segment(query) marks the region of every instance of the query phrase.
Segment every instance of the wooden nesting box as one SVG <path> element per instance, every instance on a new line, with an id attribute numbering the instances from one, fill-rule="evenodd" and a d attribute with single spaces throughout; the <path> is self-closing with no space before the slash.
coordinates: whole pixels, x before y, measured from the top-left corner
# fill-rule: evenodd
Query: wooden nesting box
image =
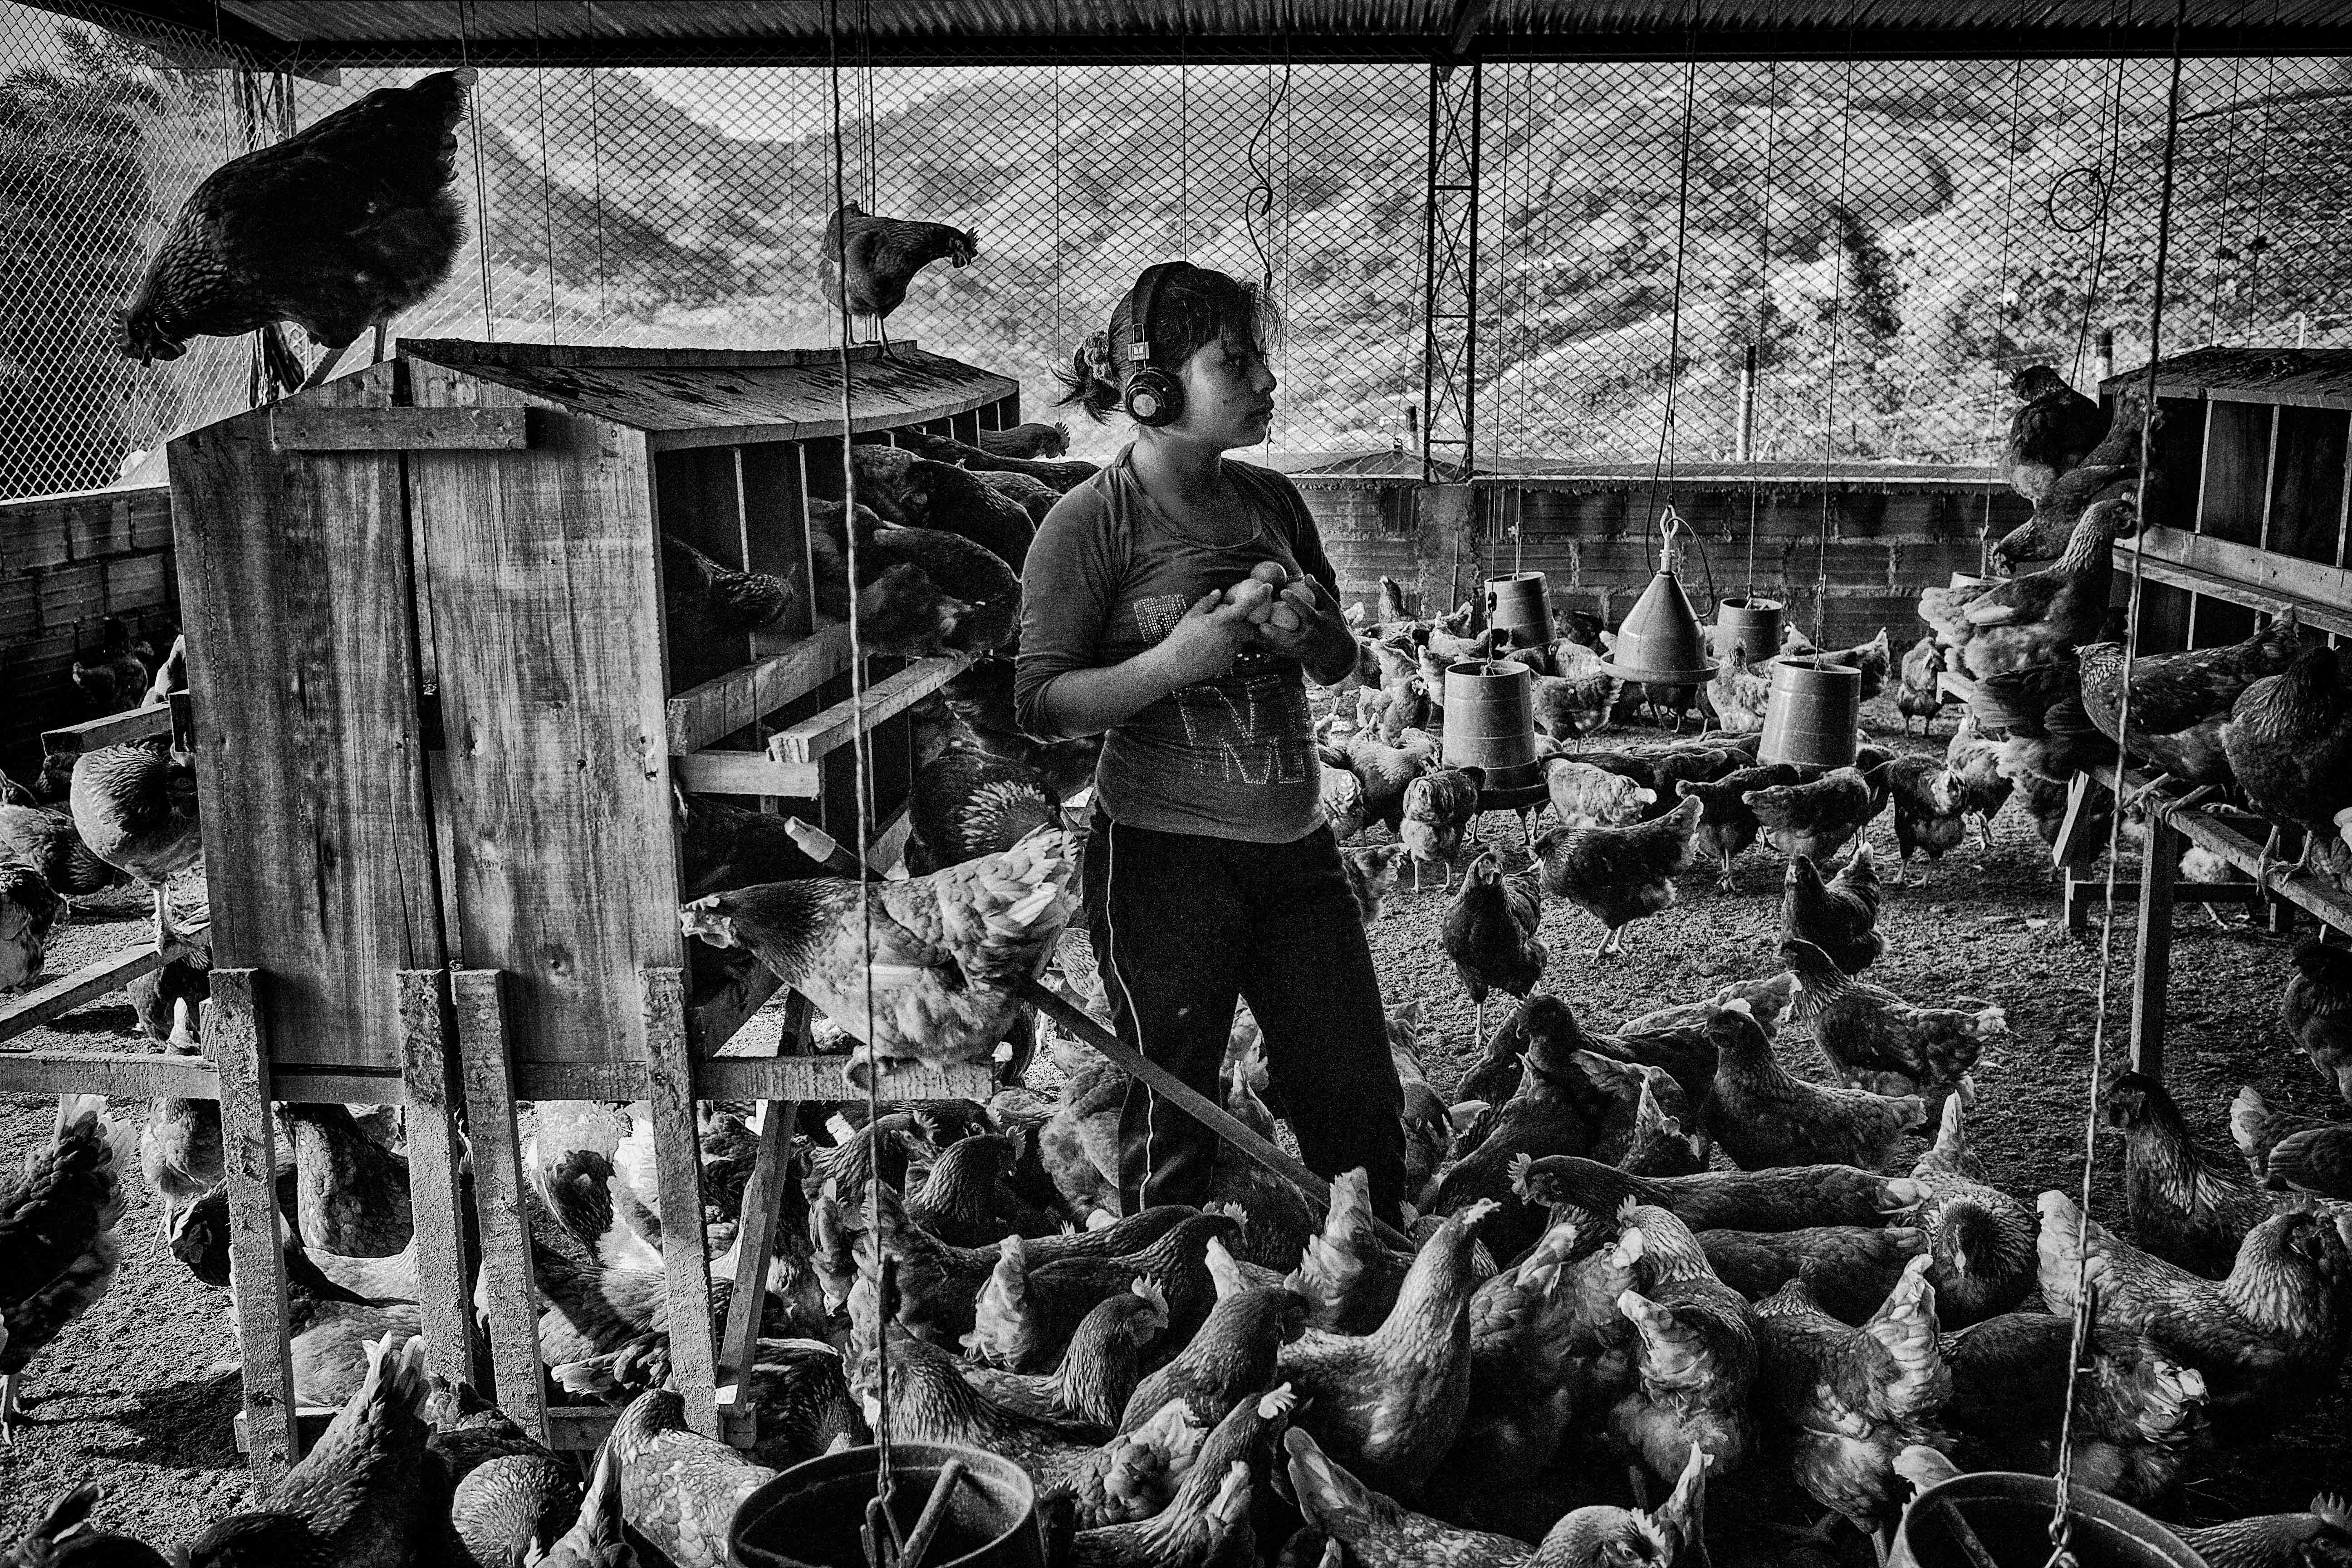
<path id="1" fill-rule="evenodd" d="M 2339 635 L 2352 633 L 2352 571 L 2347 571 L 2347 524 L 2352 515 L 2352 349 L 2213 348 L 2165 359 L 2155 366 L 2160 426 L 2154 441 L 2156 467 L 2166 486 L 2159 514 L 2166 522 L 2116 546 L 2118 571 L 2129 572 L 2136 557 L 2144 580 L 2139 647 L 2147 654 L 2229 644 L 2250 635 L 2257 613 L 2295 607 L 2305 626 Z M 2109 378 L 2101 388 L 2109 399 L 2148 375 L 2145 365 Z"/>
<path id="2" fill-rule="evenodd" d="M 392 361 L 175 439 L 170 464 L 211 905 L 215 989 L 205 1028 L 229 1142 L 236 1255 L 247 1280 L 279 1274 L 269 1186 L 272 1100 L 408 1101 L 426 1344 L 437 1371 L 472 1375 L 470 1268 L 459 1237 L 475 1226 L 499 1401 L 510 1415 L 571 1447 L 593 1446 L 598 1423 L 543 1406 L 515 1097 L 649 1101 L 677 1378 L 696 1426 L 743 1437 L 749 1405 L 730 1398 L 752 1352 L 795 1100 L 842 1097 L 837 1060 L 807 1056 L 804 1008 L 763 1041 L 734 1037 L 778 984 L 763 968 L 682 938 L 679 791 L 768 797 L 852 842 L 857 810 L 851 742 L 872 732 L 870 822 L 898 817 L 912 767 L 906 709 L 963 668 L 965 658 L 870 662 L 864 701 L 852 701 L 848 630 L 810 618 L 809 503 L 843 495 L 843 371 L 836 353 L 602 350 L 408 341 Z M 900 344 L 893 360 L 852 351 L 849 424 L 866 440 L 913 427 L 965 439 L 1018 419 L 1015 382 Z M 695 1102 L 720 1098 L 770 1102 L 744 1216 L 725 1356 L 710 1332 Z M 722 563 L 793 578 L 799 621 L 739 639 L 667 623 L 662 537 L 676 535 Z M 265 1476 L 298 1451 L 280 1290 L 239 1293 L 248 1438 Z M 885 1098 L 986 1096 L 985 1065 L 886 1074 Z M 474 1204 L 458 1200 L 454 1110 L 462 1105 Z M 876 864 L 896 854 L 893 833 L 864 846 Z"/>

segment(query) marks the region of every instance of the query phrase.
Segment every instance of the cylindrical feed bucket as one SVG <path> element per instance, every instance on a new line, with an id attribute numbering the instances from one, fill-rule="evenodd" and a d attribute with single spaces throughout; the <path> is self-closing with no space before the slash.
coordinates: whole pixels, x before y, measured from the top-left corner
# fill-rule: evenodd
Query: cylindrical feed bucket
<path id="1" fill-rule="evenodd" d="M 1717 601 L 1713 645 L 1717 657 L 1728 660 L 1735 647 L 1742 649 L 1748 663 L 1759 663 L 1773 657 L 1780 648 L 1782 633 L 1784 606 L 1780 601 L 1765 598 L 1731 597 Z"/>
<path id="2" fill-rule="evenodd" d="M 1715 673 L 1716 662 L 1707 652 L 1704 630 L 1677 578 L 1671 573 L 1660 571 L 1620 626 L 1607 662 L 1610 672 L 1630 681 L 1669 686 L 1704 683 Z"/>
<path id="3" fill-rule="evenodd" d="M 2043 1568 L 2052 1552 L 2049 1527 L 2057 1496 L 2053 1478 L 2013 1472 L 1979 1472 L 1956 1476 L 1920 1494 L 1905 1514 L 1887 1558 L 1889 1568 Z M 2205 1568 L 2204 1560 L 2163 1525 L 2132 1508 L 2085 1486 L 2072 1489 L 2071 1551 L 2081 1568 Z"/>
<path id="4" fill-rule="evenodd" d="M 1760 763 L 1786 763 L 1832 768 L 1851 765 L 1856 757 L 1861 680 L 1860 671 L 1807 658 L 1788 658 L 1773 665 L 1768 704 L 1758 755 Z"/>
<path id="5" fill-rule="evenodd" d="M 1447 765 L 1481 767 L 1488 789 L 1510 789 L 1536 784 L 1540 776 L 1535 758 L 1532 711 L 1533 672 L 1517 661 L 1466 661 L 1450 666 L 1445 673 L 1443 752 Z"/>
<path id="6" fill-rule="evenodd" d="M 1549 647 L 1554 638 L 1553 622 L 1549 600 L 1546 574 L 1541 572 L 1523 572 L 1485 580 L 1486 617 L 1489 627 L 1503 635 L 1494 648 Z"/>
<path id="7" fill-rule="evenodd" d="M 925 1568 L 1045 1568 L 1045 1555 L 1035 1516 L 1034 1484 L 1021 1467 L 997 1455 L 952 1445 L 903 1442 L 893 1444 L 894 1480 L 891 1507 L 902 1529 L 912 1529 L 946 1461 L 958 1458 L 967 1468 L 949 1493 L 945 1521 L 925 1559 Z M 877 1449 L 866 1446 L 821 1457 L 791 1468 L 753 1492 L 739 1506 L 729 1535 L 731 1568 L 866 1568 L 859 1531 L 876 1489 Z"/>

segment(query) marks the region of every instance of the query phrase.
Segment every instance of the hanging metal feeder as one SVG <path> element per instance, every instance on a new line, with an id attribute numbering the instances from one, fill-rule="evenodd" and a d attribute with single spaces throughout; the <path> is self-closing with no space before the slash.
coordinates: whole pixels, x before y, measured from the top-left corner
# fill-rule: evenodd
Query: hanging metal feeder
<path id="1" fill-rule="evenodd" d="M 1488 578 L 1484 584 L 1488 628 L 1504 634 L 1496 649 L 1497 653 L 1508 647 L 1549 647 L 1555 635 L 1545 573 L 1531 571 Z"/>
<path id="2" fill-rule="evenodd" d="M 1484 788 L 1497 791 L 1528 788 L 1542 783 L 1535 754 L 1532 708 L 1533 673 L 1527 665 L 1514 660 L 1455 662 L 1444 674 L 1443 754 L 1449 766 L 1476 766 L 1483 770 Z"/>
<path id="3" fill-rule="evenodd" d="M 1757 761 L 1764 764 L 1786 763 L 1829 768 L 1850 766 L 1857 755 L 1861 676 L 1859 670 L 1808 658 L 1784 658 L 1774 664 Z"/>
<path id="4" fill-rule="evenodd" d="M 2052 1477 L 2014 1472 L 1973 1472 L 1952 1477 L 1920 1494 L 1906 1510 L 1886 1557 L 1888 1568 L 2043 1568 L 2052 1559 L 2051 1524 L 2059 1485 Z M 2079 1484 L 2068 1499 L 2066 1550 L 2079 1568 L 2205 1568 L 2204 1560 L 2165 1526 L 2138 1510 Z"/>
<path id="5" fill-rule="evenodd" d="M 1717 666 L 1707 651 L 1705 631 L 1675 571 L 1675 531 L 1686 527 L 1670 506 L 1662 523 L 1663 540 L 1657 574 L 1619 627 L 1604 669 L 1628 681 L 1664 686 L 1692 686 L 1709 680 Z"/>
<path id="6" fill-rule="evenodd" d="M 1735 648 L 1741 650 L 1748 661 L 1759 663 L 1775 656 L 1780 646 L 1784 618 L 1784 602 L 1768 598 L 1734 596 L 1717 601 L 1712 648 L 1719 658 L 1729 658 Z"/>
<path id="7" fill-rule="evenodd" d="M 876 1558 L 908 1568 L 1045 1568 L 1046 1558 L 1036 1516 L 1034 1485 L 1022 1467 L 997 1455 L 955 1445 L 900 1441 L 891 1445 L 893 1492 L 900 1503 L 878 1527 L 905 1533 L 874 1549 L 878 1450 L 871 1446 L 851 1448 L 794 1465 L 749 1495 L 738 1509 L 730 1531 L 729 1563 L 735 1568 L 875 1568 Z"/>

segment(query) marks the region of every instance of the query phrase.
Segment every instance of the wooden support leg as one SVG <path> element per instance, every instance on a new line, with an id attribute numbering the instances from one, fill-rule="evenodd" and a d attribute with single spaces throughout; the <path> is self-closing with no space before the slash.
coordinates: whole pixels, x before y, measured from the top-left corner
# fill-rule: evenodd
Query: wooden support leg
<path id="1" fill-rule="evenodd" d="M 645 1016 L 648 1045 L 647 1095 L 653 1120 L 663 1252 L 670 1306 L 670 1349 L 673 1384 L 683 1395 L 688 1425 L 706 1436 L 719 1436 L 715 1395 L 717 1357 L 710 1318 L 710 1278 L 703 1219 L 702 1176 L 691 1057 L 687 1035 L 682 971 L 675 966 L 648 966 L 643 976 Z"/>
<path id="2" fill-rule="evenodd" d="M 527 1221 L 503 999 L 502 970 L 457 969 L 451 977 L 483 1268 L 483 1294 L 499 1406 L 525 1429 L 547 1442 L 549 1428 L 537 1332 L 539 1310 Z"/>
<path id="3" fill-rule="evenodd" d="M 457 1113 L 462 1100 L 455 1051 L 450 1050 L 445 970 L 425 969 L 399 972 L 401 1038 L 407 1103 L 407 1145 L 416 1247 L 420 1317 L 430 1370 L 442 1376 L 472 1384 L 476 1381 L 470 1296 L 471 1271 L 467 1256 Z"/>
<path id="4" fill-rule="evenodd" d="M 300 1454 L 287 1321 L 286 1278 L 275 1200 L 276 1140 L 270 1073 L 257 1001 L 257 972 L 249 969 L 215 969 L 201 1030 L 205 1050 L 218 1072 L 225 1173 L 229 1193 L 231 1243 L 247 1447 L 257 1482 L 265 1493 L 282 1478 Z"/>
<path id="5" fill-rule="evenodd" d="M 764 1100 L 761 1135 L 752 1172 L 746 1185 L 737 1231 L 736 1265 L 719 1363 L 718 1406 L 722 1430 L 729 1441 L 745 1447 L 757 1441 L 755 1415 L 746 1383 L 755 1360 L 767 1279 L 782 1201 L 791 1180 L 792 1131 L 798 1103 L 791 1100 Z M 804 1049 L 809 1005 L 795 992 L 788 1001 L 780 1054 Z"/>
<path id="6" fill-rule="evenodd" d="M 2181 854 L 2181 835 L 2167 822 L 2151 816 L 2144 847 L 2130 1040 L 2132 1069 L 2156 1079 L 2162 1076 L 2166 997 L 2168 983 L 2175 881 Z"/>

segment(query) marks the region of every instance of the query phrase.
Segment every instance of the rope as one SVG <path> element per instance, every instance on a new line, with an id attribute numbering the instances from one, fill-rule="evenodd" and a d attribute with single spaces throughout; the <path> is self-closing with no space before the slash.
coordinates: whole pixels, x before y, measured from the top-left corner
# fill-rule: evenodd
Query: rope
<path id="1" fill-rule="evenodd" d="M 866 667 L 857 596 L 856 478 L 854 458 L 852 344 L 853 322 L 845 269 L 847 257 L 845 233 L 843 287 L 839 289 L 838 331 L 845 548 L 849 595 L 849 668 L 853 710 L 859 716 L 851 742 L 855 773 L 856 836 L 854 851 L 862 860 L 871 838 L 869 790 L 870 746 L 862 716 L 866 700 Z M 871 1173 L 866 1191 L 868 1236 L 873 1239 L 876 1264 L 875 1325 L 877 1411 L 874 1426 L 877 1455 L 877 1509 L 894 1532 L 898 1529 L 888 1505 L 893 1491 L 892 1427 L 887 1339 L 889 1274 L 882 1246 L 879 1169 Z M 862 929 L 866 1031 L 869 1058 L 866 1091 L 869 1134 L 880 1120 L 879 1058 L 872 1055 L 875 1034 L 872 887 L 861 874 L 858 885 Z M 846 200 L 837 0 L 827 0 L 833 175 L 836 214 Z M 861 29 L 861 48 L 867 35 Z"/>
<path id="2" fill-rule="evenodd" d="M 2074 1312 L 2053 1518 L 2049 1529 L 2052 1568 L 2072 1564 L 2072 1444 L 2075 1394 L 2095 1310 L 2087 1298 L 2087 1237 L 2098 1125 L 2097 1097 L 2103 1073 L 2123 810 L 2124 750 L 2119 742 L 2115 775 L 2117 787 L 2110 818 L 2089 1091 L 2086 1097 L 2077 1226 Z M 2179 130 L 2183 30 L 2188 0 L 2177 0 L 2173 30 L 2150 318 L 2150 335 L 2141 439 L 2143 455 L 2149 451 L 2156 416 L 2158 373 L 2165 305 Z M 2116 735 L 2128 737 L 2143 585 L 2140 551 L 2132 551 Z M 2135 504 L 2144 510 L 2149 464 L 2143 458 Z M 2152 839 L 2145 852 L 2152 856 L 2157 847 Z"/>
<path id="3" fill-rule="evenodd" d="M 473 169 L 476 200 L 476 238 L 482 290 L 485 340 L 496 342 L 487 195 L 480 136 L 481 101 L 487 84 L 478 79 L 467 115 L 473 154 Z M 458 10 L 462 67 L 470 68 L 470 17 L 473 0 L 460 0 Z"/>
<path id="4" fill-rule="evenodd" d="M 1832 331 L 1824 389 L 1822 493 L 1818 545 L 1813 641 L 1819 648 L 1828 647 L 1825 632 L 1827 581 L 1826 552 L 1831 529 L 1831 468 L 1834 453 L 1838 350 L 1842 340 L 1843 276 L 1847 247 L 1843 235 L 1840 236 L 1834 265 L 1831 319 Z M 1845 63 L 1836 210 L 1849 224 L 1854 220 L 1846 206 L 1850 162 L 1854 59 L 1850 48 Z"/>

